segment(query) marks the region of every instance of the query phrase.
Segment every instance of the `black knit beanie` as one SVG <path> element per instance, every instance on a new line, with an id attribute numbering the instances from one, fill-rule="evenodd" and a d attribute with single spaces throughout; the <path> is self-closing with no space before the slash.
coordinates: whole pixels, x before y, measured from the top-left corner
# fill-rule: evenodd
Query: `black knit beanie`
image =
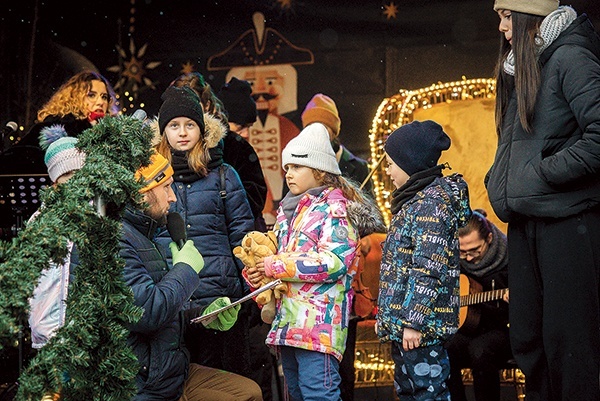
<path id="1" fill-rule="evenodd" d="M 204 113 L 202 105 L 199 98 L 195 92 L 187 87 L 179 87 L 169 86 L 161 96 L 163 101 L 158 114 L 160 133 L 163 134 L 166 126 L 173 118 L 182 117 L 187 117 L 193 120 L 199 125 L 201 132 L 201 136 L 204 137 L 205 133 Z"/>
<path id="2" fill-rule="evenodd" d="M 228 120 L 243 126 L 255 122 L 257 118 L 257 111 L 256 104 L 251 95 L 252 91 L 252 87 L 248 81 L 242 80 L 232 77 L 230 81 L 222 86 L 217 96 L 222 102 L 228 114 Z"/>
<path id="3" fill-rule="evenodd" d="M 414 121 L 400 127 L 390 134 L 385 143 L 384 150 L 394 162 L 409 176 L 437 165 L 442 151 L 449 149 L 451 143 L 450 139 L 441 126 L 435 122 L 430 120 L 422 121 Z"/>

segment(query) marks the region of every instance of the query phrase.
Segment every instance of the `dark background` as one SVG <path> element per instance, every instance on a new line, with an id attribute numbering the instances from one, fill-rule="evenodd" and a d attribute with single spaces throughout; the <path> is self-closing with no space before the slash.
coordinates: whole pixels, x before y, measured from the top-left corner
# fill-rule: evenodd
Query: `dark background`
<path id="1" fill-rule="evenodd" d="M 150 116 L 157 114 L 161 94 L 172 79 L 180 74 L 185 65 L 203 74 L 216 91 L 224 82 L 226 71 L 207 71 L 207 58 L 224 50 L 244 32 L 253 28 L 252 15 L 258 10 L 265 15 L 267 28 L 274 28 L 294 45 L 312 50 L 315 58 L 314 64 L 296 66 L 298 74 L 298 111 L 286 115 L 300 127 L 299 115 L 313 94 L 321 92 L 331 96 L 337 103 L 342 121 L 341 139 L 350 150 L 365 158 L 369 155 L 369 131 L 379 103 L 403 89 L 418 89 L 437 83 L 492 76 L 499 43 L 498 18 L 493 9 L 493 0 L 393 0 L 398 12 L 395 18 L 387 18 L 382 11 L 393 1 L 363 0 L 104 0 L 93 2 L 86 0 L 0 0 L 0 129 L 9 121 L 17 121 L 22 136 L 34 123 L 36 112 L 59 86 L 83 67 L 95 68 L 115 85 L 123 80 L 123 75 L 108 69 L 131 59 L 130 37 L 135 45 L 134 53 L 145 67 L 160 62 L 155 68 L 145 68 L 129 113 L 142 106 Z M 7 355 L 0 352 L 0 382 L 16 380 L 17 352 L 15 348 Z M 600 0 L 575 0 L 571 3 L 578 13 L 587 12 L 598 30 L 600 26 Z M 11 237 L 15 232 L 1 232 L 5 225 L 0 223 L 0 237 Z M 123 49 L 125 57 L 119 57 L 117 45 Z M 0 216 L 6 218 L 7 210 L 2 208 Z"/>
<path id="2" fill-rule="evenodd" d="M 207 61 L 210 56 L 222 51 L 248 29 L 253 29 L 252 14 L 258 10 L 265 15 L 267 28 L 274 28 L 294 45 L 311 50 L 315 57 L 314 65 L 298 65 L 298 111 L 285 115 L 300 126 L 299 115 L 313 94 L 321 92 L 331 96 L 337 103 L 342 121 L 341 140 L 354 152 L 365 157 L 369 154 L 368 135 L 372 120 L 381 101 L 403 89 L 417 89 L 434 83 L 492 76 L 499 42 L 498 18 L 492 8 L 494 0 L 394 0 L 398 10 L 396 18 L 386 18 L 383 11 L 393 1 L 353 0 L 106 0 L 102 1 L 12 0 L 0 5 L 0 123 L 2 127 L 10 120 L 16 121 L 25 132 L 33 124 L 37 110 L 64 81 L 84 66 L 94 67 L 115 85 L 123 77 L 107 68 L 119 65 L 118 44 L 126 54 L 124 61 L 131 59 L 129 40 L 133 38 L 135 55 L 145 46 L 145 52 L 139 59 L 144 67 L 153 62 L 161 62 L 157 67 L 143 71 L 145 81 L 139 82 L 131 113 L 142 104 L 149 115 L 156 115 L 160 102 L 160 95 L 171 80 L 181 73 L 185 64 L 204 75 L 216 91 L 224 82 L 226 71 L 206 71 Z M 600 3 L 596 0 L 578 0 L 571 3 L 579 13 L 587 12 L 599 29 Z"/>

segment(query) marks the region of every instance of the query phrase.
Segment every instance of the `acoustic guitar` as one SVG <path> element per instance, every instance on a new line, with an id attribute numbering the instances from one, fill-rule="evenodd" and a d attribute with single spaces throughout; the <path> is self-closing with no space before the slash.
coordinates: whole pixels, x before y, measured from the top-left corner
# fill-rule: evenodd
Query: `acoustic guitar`
<path id="1" fill-rule="evenodd" d="M 460 278 L 460 299 L 459 322 L 459 328 L 463 331 L 467 331 L 474 330 L 479 324 L 480 318 L 480 314 L 477 308 L 470 308 L 469 306 L 481 303 L 502 299 L 504 295 L 508 292 L 508 288 L 482 292 L 482 286 L 475 280 L 461 273 Z"/>

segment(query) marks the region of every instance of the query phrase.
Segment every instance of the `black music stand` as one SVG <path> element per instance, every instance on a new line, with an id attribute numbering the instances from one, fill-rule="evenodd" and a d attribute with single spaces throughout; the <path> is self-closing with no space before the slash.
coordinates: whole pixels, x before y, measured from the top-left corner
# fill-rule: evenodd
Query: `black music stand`
<path id="1" fill-rule="evenodd" d="M 0 174 L 0 239 L 9 240 L 17 235 L 30 217 L 40 206 L 39 192 L 52 183 L 47 174 Z M 5 347 L 0 353 L 0 383 L 4 383 L 4 386 L 16 383 L 31 350 L 30 333 L 26 322 L 23 322 L 17 345 Z M 1 401 L 8 394 L 14 392 L 14 386 L 10 386 L 0 393 Z"/>
<path id="2" fill-rule="evenodd" d="M 40 206 L 39 194 L 42 189 L 50 185 L 51 182 L 47 174 L 26 174 L 22 175 L 12 174 L 0 174 L 0 239 L 8 240 L 16 236 L 18 232 L 24 225 L 29 218 Z"/>

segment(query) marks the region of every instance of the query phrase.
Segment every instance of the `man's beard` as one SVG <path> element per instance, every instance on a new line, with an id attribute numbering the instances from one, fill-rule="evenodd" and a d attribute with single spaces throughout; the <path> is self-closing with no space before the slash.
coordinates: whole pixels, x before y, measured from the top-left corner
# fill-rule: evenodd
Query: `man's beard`
<path id="1" fill-rule="evenodd" d="M 151 217 L 157 222 L 159 226 L 166 226 L 167 222 L 167 218 L 166 215 L 162 214 L 162 216 L 158 217 L 158 218 L 154 216 L 149 216 Z"/>
<path id="2" fill-rule="evenodd" d="M 147 202 L 150 206 L 144 210 L 145 214 L 150 217 L 157 222 L 159 226 L 165 226 L 167 223 L 167 214 L 161 211 L 156 208 L 157 201 L 156 196 L 151 192 L 147 192 Z"/>

